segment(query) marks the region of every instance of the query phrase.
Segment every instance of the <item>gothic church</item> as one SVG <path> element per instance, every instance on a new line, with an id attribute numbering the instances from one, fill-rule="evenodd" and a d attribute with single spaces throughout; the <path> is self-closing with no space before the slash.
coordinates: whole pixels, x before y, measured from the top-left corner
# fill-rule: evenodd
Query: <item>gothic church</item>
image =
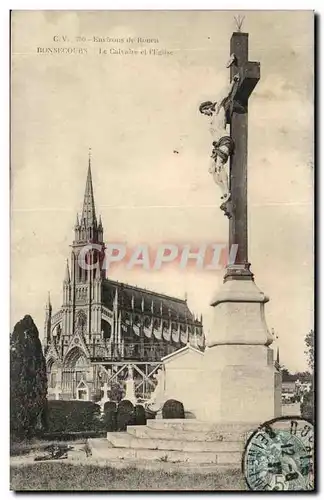
<path id="1" fill-rule="evenodd" d="M 77 399 L 94 400 L 98 399 L 103 382 L 118 376 L 123 378 L 123 366 L 140 364 L 139 374 L 145 368 L 146 372 L 163 357 L 183 347 L 189 343 L 200 349 L 204 349 L 204 337 L 201 318 L 195 318 L 189 309 L 186 300 L 179 299 L 108 279 L 103 264 L 105 247 L 103 237 L 103 227 L 101 219 L 96 217 L 91 171 L 90 158 L 81 218 L 77 216 L 71 253 L 70 263 L 67 261 L 63 286 L 62 308 L 53 314 L 49 296 L 45 316 L 44 347 L 47 365 L 48 381 L 48 397 L 52 399 Z M 91 244 L 95 244 L 95 248 L 86 253 L 86 262 L 93 264 L 87 269 L 80 265 L 82 252 Z"/>

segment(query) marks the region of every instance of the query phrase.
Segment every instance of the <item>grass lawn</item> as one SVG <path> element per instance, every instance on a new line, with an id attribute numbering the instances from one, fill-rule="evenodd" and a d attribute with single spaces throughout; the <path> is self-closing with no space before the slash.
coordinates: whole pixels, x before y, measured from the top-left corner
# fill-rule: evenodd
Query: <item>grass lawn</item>
<path id="1" fill-rule="evenodd" d="M 21 466 L 11 466 L 11 489 L 15 491 L 55 490 L 59 491 L 74 490 L 90 491 L 99 490 L 103 491 L 116 490 L 149 490 L 153 491 L 170 490 L 247 490 L 241 471 L 235 470 L 220 471 L 215 473 L 189 473 L 141 470 L 132 467 L 121 469 L 117 469 L 110 467 L 102 467 L 95 465 L 78 465 L 58 463 L 37 463 Z"/>

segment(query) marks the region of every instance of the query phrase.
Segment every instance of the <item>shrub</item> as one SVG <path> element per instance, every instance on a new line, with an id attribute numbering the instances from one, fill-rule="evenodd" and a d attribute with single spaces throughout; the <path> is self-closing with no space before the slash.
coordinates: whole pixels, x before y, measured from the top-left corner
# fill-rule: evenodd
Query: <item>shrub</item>
<path id="1" fill-rule="evenodd" d="M 117 411 L 117 406 L 116 402 L 112 401 L 108 401 L 104 403 L 103 411 L 105 412 L 108 411 Z"/>
<path id="2" fill-rule="evenodd" d="M 126 431 L 127 427 L 127 425 L 134 425 L 135 421 L 134 407 L 132 403 L 130 401 L 126 400 L 122 400 L 118 405 L 117 414 L 117 431 Z"/>
<path id="3" fill-rule="evenodd" d="M 314 416 L 315 418 L 314 411 L 314 394 L 312 390 L 307 393 L 304 394 L 302 404 L 301 402 L 300 409 L 302 418 L 306 418 L 312 422 L 314 422 Z"/>
<path id="4" fill-rule="evenodd" d="M 184 407 L 182 403 L 176 400 L 170 399 L 165 402 L 162 409 L 162 415 L 163 419 L 183 419 L 185 418 Z"/>
<path id="5" fill-rule="evenodd" d="M 99 422 L 100 410 L 100 406 L 90 401 L 74 401 L 50 400 L 48 403 L 47 419 L 48 423 L 48 432 L 70 432 L 93 431 L 100 427 Z"/>
<path id="6" fill-rule="evenodd" d="M 113 432 L 117 430 L 117 406 L 115 402 L 113 402 L 109 401 L 104 404 L 104 426 L 106 431 L 109 432 Z"/>
<path id="7" fill-rule="evenodd" d="M 135 414 L 135 425 L 146 425 L 146 421 L 147 421 L 144 407 L 143 406 L 138 404 L 139 405 L 136 405 L 134 410 Z"/>
<path id="8" fill-rule="evenodd" d="M 37 328 L 31 316 L 26 315 L 23 319 L 16 324 L 10 338 L 10 430 L 12 439 L 23 439 L 32 437 L 37 431 L 37 429 L 47 422 L 43 415 L 46 405 L 47 386 L 46 365 L 41 345 Z"/>
<path id="9" fill-rule="evenodd" d="M 121 401 L 125 393 L 124 389 L 123 384 L 122 382 L 113 382 L 111 386 L 110 391 L 108 391 L 108 395 L 110 399 L 111 400 L 118 403 Z"/>

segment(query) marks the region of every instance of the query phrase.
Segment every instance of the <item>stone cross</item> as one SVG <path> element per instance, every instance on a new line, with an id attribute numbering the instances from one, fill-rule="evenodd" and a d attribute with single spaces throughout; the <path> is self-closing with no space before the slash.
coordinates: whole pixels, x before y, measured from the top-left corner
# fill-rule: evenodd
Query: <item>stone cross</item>
<path id="1" fill-rule="evenodd" d="M 235 264 L 228 266 L 224 280 L 233 279 L 253 279 L 253 275 L 250 270 L 250 265 L 248 259 L 248 231 L 247 208 L 247 155 L 248 149 L 247 145 L 248 137 L 248 104 L 249 98 L 260 78 L 260 62 L 250 62 L 248 59 L 248 33 L 238 32 L 233 32 L 230 43 L 230 53 L 235 56 L 234 62 L 230 68 L 231 81 L 236 74 L 240 74 L 240 82 L 235 94 L 232 108 L 230 113 L 228 113 L 227 120 L 230 125 L 230 135 L 234 142 L 235 146 L 234 152 L 230 159 L 230 185 L 231 199 L 229 202 L 232 216 L 229 221 L 229 249 L 234 244 L 238 244 L 238 249 Z"/>
<path id="2" fill-rule="evenodd" d="M 102 396 L 101 401 L 105 401 L 105 402 L 109 401 L 108 390 L 109 392 L 110 388 L 107 383 L 106 381 L 103 385 L 102 387 L 101 385 L 101 389 L 103 392 L 103 398 Z"/>
<path id="3" fill-rule="evenodd" d="M 61 387 L 58 385 L 56 385 L 53 391 L 54 396 L 55 394 L 55 399 L 58 400 L 59 400 L 59 397 L 61 393 Z"/>

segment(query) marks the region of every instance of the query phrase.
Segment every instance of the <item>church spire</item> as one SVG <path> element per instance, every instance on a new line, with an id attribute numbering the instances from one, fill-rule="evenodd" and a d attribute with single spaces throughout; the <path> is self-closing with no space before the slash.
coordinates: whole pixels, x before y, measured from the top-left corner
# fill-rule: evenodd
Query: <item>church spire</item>
<path id="1" fill-rule="evenodd" d="M 85 225 L 85 227 L 92 227 L 96 226 L 96 219 L 94 198 L 92 181 L 91 166 L 91 155 L 89 150 L 88 171 L 86 185 L 84 197 L 83 207 L 81 221 L 81 225 Z"/>

